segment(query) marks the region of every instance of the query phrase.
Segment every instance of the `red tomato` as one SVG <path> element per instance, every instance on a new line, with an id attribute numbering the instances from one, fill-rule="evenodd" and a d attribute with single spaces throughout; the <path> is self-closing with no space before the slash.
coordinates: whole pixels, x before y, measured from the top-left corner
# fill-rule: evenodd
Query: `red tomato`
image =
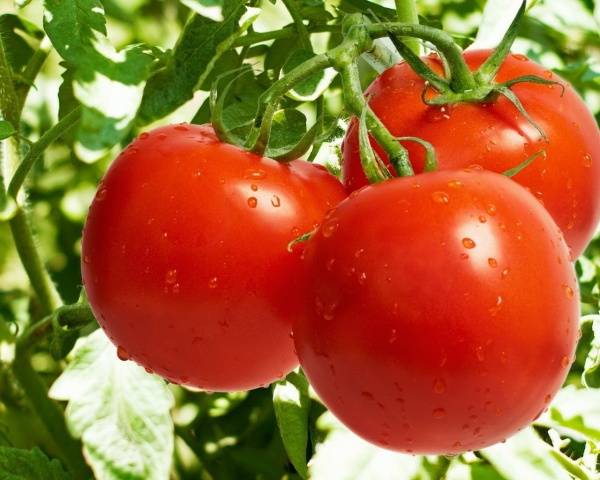
<path id="1" fill-rule="evenodd" d="M 126 149 L 110 167 L 93 201 L 83 234 L 82 269 L 84 282 L 91 306 L 100 324 L 119 349 L 119 356 L 131 359 L 172 381 L 209 390 L 224 391 L 250 389 L 269 383 L 296 367 L 297 361 L 290 336 L 292 320 L 300 309 L 302 292 L 295 281 L 301 269 L 300 251 L 289 252 L 286 245 L 298 235 L 314 228 L 326 212 L 345 197 L 342 185 L 322 167 L 299 161 L 284 164 L 246 152 L 232 145 L 221 143 L 209 126 L 179 125 L 165 127 L 143 134 Z"/>
<path id="2" fill-rule="evenodd" d="M 309 280 L 306 315 L 297 319 L 293 331 L 300 362 L 312 386 L 332 412 L 353 431 L 374 444 L 394 450 L 424 454 L 449 454 L 482 448 L 505 439 L 530 423 L 547 405 L 564 380 L 572 360 L 578 336 L 579 309 L 577 284 L 564 239 L 550 216 L 524 188 L 498 174 L 484 171 L 442 171 L 409 178 L 395 179 L 360 190 L 328 214 L 303 251 Z"/>
<path id="3" fill-rule="evenodd" d="M 530 84 L 519 84 L 512 88 L 531 116 L 547 135 L 548 142 L 544 141 L 534 127 L 503 97 L 486 104 L 460 104 L 444 107 L 427 107 L 420 98 L 425 84 L 405 62 L 390 68 L 374 81 L 367 91 L 372 109 L 393 134 L 400 136 L 417 136 L 432 143 L 437 152 L 440 169 L 449 170 L 462 168 L 475 164 L 499 173 L 518 165 L 538 151 L 545 150 L 548 158 L 539 158 L 512 179 L 529 189 L 545 206 L 563 231 L 574 258 L 580 255 L 594 234 L 600 215 L 600 134 L 596 122 L 579 96 L 565 81 L 521 55 L 509 55 L 496 78 L 499 83 L 525 75 L 535 75 L 565 83 L 566 90 L 561 97 L 561 87 Z M 349 192 L 366 185 L 367 181 L 361 169 L 358 150 L 357 125 L 355 121 L 350 128 L 344 142 L 344 182 Z M 423 170 L 424 155 L 422 149 L 414 143 L 406 143 L 413 164 L 418 172 Z M 471 69 L 478 67 L 489 55 L 489 51 L 475 51 L 464 54 Z M 438 61 L 427 57 L 427 63 L 440 73 L 442 68 Z"/>

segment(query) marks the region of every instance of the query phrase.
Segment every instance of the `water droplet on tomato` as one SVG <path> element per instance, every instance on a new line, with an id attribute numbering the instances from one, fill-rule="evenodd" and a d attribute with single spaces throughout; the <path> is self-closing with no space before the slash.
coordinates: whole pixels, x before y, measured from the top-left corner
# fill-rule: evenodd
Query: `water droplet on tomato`
<path id="1" fill-rule="evenodd" d="M 250 197 L 247 199 L 247 203 L 250 208 L 256 208 L 257 204 L 257 200 L 256 197 Z"/>
<path id="2" fill-rule="evenodd" d="M 176 283 L 177 279 L 177 270 L 175 269 L 170 269 L 172 270 L 168 270 L 165 276 L 165 283 L 169 285 Z"/>
<path id="3" fill-rule="evenodd" d="M 483 362 L 485 359 L 484 351 L 482 346 L 477 346 L 475 351 L 477 359 L 479 362 Z"/>
<path id="4" fill-rule="evenodd" d="M 449 202 L 449 197 L 447 193 L 442 191 L 436 191 L 431 194 L 432 200 L 436 203 L 444 204 L 448 204 Z"/>
<path id="5" fill-rule="evenodd" d="M 469 255 L 465 253 L 461 253 L 460 256 L 460 257 L 462 260 L 466 260 L 469 259 Z"/>
<path id="6" fill-rule="evenodd" d="M 100 202 L 104 200 L 106 197 L 107 193 L 107 189 L 104 187 L 101 184 L 95 196 L 95 200 L 96 202 Z"/>
<path id="7" fill-rule="evenodd" d="M 503 303 L 503 299 L 501 296 L 497 296 L 496 304 L 489 309 L 489 313 L 493 316 L 496 316 L 499 311 L 501 310 Z"/>
<path id="8" fill-rule="evenodd" d="M 145 367 L 145 369 L 146 373 L 151 374 L 153 374 L 154 373 L 152 369 L 148 367 Z"/>
<path id="9" fill-rule="evenodd" d="M 180 292 L 180 284 L 178 283 L 174 283 L 172 287 L 172 291 L 175 295 L 176 294 Z"/>
<path id="10" fill-rule="evenodd" d="M 505 268 L 502 272 L 501 274 L 501 278 L 504 279 L 507 277 L 510 272 L 510 270 L 509 268 Z"/>
<path id="11" fill-rule="evenodd" d="M 329 271 L 331 271 L 336 260 L 334 259 L 336 258 L 331 258 L 327 261 L 326 265 L 326 269 Z"/>
<path id="12" fill-rule="evenodd" d="M 497 212 L 497 208 L 494 204 L 490 203 L 486 205 L 486 211 L 490 216 L 494 216 Z"/>
<path id="13" fill-rule="evenodd" d="M 90 262 L 90 257 L 86 255 L 83 257 L 83 261 L 85 264 L 89 264 Z"/>
<path id="14" fill-rule="evenodd" d="M 388 341 L 390 344 L 395 343 L 395 342 L 397 339 L 397 329 L 393 328 L 392 330 L 391 328 L 391 333 L 390 337 Z"/>
<path id="15" fill-rule="evenodd" d="M 119 345 L 117 348 L 117 355 L 120 360 L 125 361 L 129 360 L 130 358 L 129 354 L 128 353 L 125 349 L 125 348 Z"/>
<path id="16" fill-rule="evenodd" d="M 460 180 L 452 180 L 448 182 L 448 187 L 456 189 L 460 188 L 464 185 L 463 184 Z"/>
<path id="17" fill-rule="evenodd" d="M 502 364 L 506 364 L 508 360 L 508 357 L 506 352 L 502 351 L 500 355 L 500 361 Z"/>
<path id="18" fill-rule="evenodd" d="M 551 394 L 547 394 L 544 399 L 544 403 L 548 404 L 551 400 L 552 399 L 552 395 Z"/>
<path id="19" fill-rule="evenodd" d="M 446 416 L 446 412 L 444 408 L 437 408 L 433 410 L 432 414 L 435 419 L 441 419 L 445 417 Z"/>
<path id="20" fill-rule="evenodd" d="M 563 286 L 565 293 L 565 294 L 568 299 L 572 299 L 574 296 L 574 290 L 570 287 L 567 285 L 563 285 Z"/>
<path id="21" fill-rule="evenodd" d="M 358 282 L 360 285 L 364 285 L 366 281 L 367 277 L 367 276 L 366 272 L 361 272 L 358 278 Z"/>
<path id="22" fill-rule="evenodd" d="M 159 133 L 157 136 L 158 139 L 161 140 L 165 140 L 167 138 L 167 134 L 163 133 Z"/>
<path id="23" fill-rule="evenodd" d="M 590 154 L 586 154 L 583 158 L 583 166 L 586 168 L 590 168 L 592 165 L 592 157 Z"/>
<path id="24" fill-rule="evenodd" d="M 481 215 L 479 217 L 479 222 L 481 223 L 485 223 L 487 222 L 487 218 L 485 216 Z"/>
<path id="25" fill-rule="evenodd" d="M 467 249 L 471 249 L 475 248 L 476 245 L 475 241 L 470 238 L 466 237 L 462 239 L 462 245 Z"/>
<path id="26" fill-rule="evenodd" d="M 218 277 L 211 277 L 208 282 L 208 286 L 210 289 L 214 289 L 218 287 Z"/>
<path id="27" fill-rule="evenodd" d="M 144 140 L 148 138 L 150 136 L 148 132 L 144 132 L 140 134 L 139 137 L 140 140 Z"/>
<path id="28" fill-rule="evenodd" d="M 364 248 L 359 248 L 361 249 L 356 250 L 354 254 L 355 258 L 357 258 L 361 257 L 364 253 Z"/>
<path id="29" fill-rule="evenodd" d="M 256 191 L 258 190 L 258 186 L 255 184 L 251 184 L 250 188 L 251 188 L 252 191 Z"/>
<path id="30" fill-rule="evenodd" d="M 563 356 L 561 360 L 561 365 L 564 367 L 568 367 L 570 365 L 570 361 L 568 356 Z"/>
<path id="31" fill-rule="evenodd" d="M 325 238 L 330 238 L 337 230 L 339 225 L 336 219 L 330 219 L 323 225 L 321 230 L 322 234 Z"/>
<path id="32" fill-rule="evenodd" d="M 498 265 L 498 263 L 496 259 L 492 257 L 491 257 L 489 258 L 488 259 L 488 263 L 491 268 L 496 268 Z"/>
<path id="33" fill-rule="evenodd" d="M 189 131 L 189 126 L 184 123 L 182 123 L 174 127 L 176 129 L 174 130 L 183 131 Z"/>
<path id="34" fill-rule="evenodd" d="M 281 204 L 280 198 L 276 195 L 273 195 L 271 199 L 271 202 L 272 206 L 276 208 L 280 206 Z"/>
<path id="35" fill-rule="evenodd" d="M 529 60 L 525 55 L 521 54 L 512 54 L 512 58 L 519 61 L 527 61 Z"/>
<path id="36" fill-rule="evenodd" d="M 437 394 L 443 394 L 446 390 L 446 385 L 443 379 L 439 378 L 434 379 L 433 387 L 433 391 Z"/>
<path id="37" fill-rule="evenodd" d="M 553 72 L 549 70 L 545 70 L 547 71 L 544 71 L 544 76 L 549 79 L 552 79 L 553 77 Z"/>
<path id="38" fill-rule="evenodd" d="M 258 169 L 247 169 L 244 174 L 244 178 L 251 179 L 263 179 L 266 177 L 266 173 L 264 170 Z"/>

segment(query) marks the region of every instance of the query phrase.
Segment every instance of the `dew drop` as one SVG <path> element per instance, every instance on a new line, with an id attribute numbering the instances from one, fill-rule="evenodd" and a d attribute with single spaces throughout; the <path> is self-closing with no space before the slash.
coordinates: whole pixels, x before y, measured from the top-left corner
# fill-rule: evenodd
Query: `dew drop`
<path id="1" fill-rule="evenodd" d="M 391 328 L 391 334 L 389 339 L 389 343 L 391 344 L 396 342 L 395 341 L 397 340 L 397 329 L 393 328 L 392 330 Z"/>
<path id="2" fill-rule="evenodd" d="M 256 197 L 250 197 L 247 199 L 247 203 L 250 208 L 256 208 L 257 204 L 257 200 Z"/>
<path id="3" fill-rule="evenodd" d="M 97 191 L 96 195 L 95 196 L 95 200 L 96 202 L 100 202 L 104 200 L 106 198 L 107 190 L 105 187 L 101 186 L 100 187 Z"/>
<path id="4" fill-rule="evenodd" d="M 168 270 L 165 276 L 165 283 L 169 285 L 172 285 L 176 283 L 177 279 L 177 270 L 175 269 L 170 269 L 172 270 Z"/>
<path id="5" fill-rule="evenodd" d="M 258 169 L 250 169 L 245 171 L 244 176 L 245 178 L 250 179 L 263 179 L 266 177 L 266 173 L 264 170 Z"/>
<path id="6" fill-rule="evenodd" d="M 449 202 L 449 198 L 448 194 L 442 191 L 437 191 L 432 193 L 432 198 L 434 202 L 442 204 L 448 204 Z"/>
<path id="7" fill-rule="evenodd" d="M 122 361 L 126 361 L 130 359 L 130 357 L 128 353 L 125 349 L 125 348 L 119 345 L 117 348 L 117 354 L 118 358 Z"/>
<path id="8" fill-rule="evenodd" d="M 367 276 L 366 272 L 361 272 L 361 273 L 358 278 L 358 282 L 360 285 L 364 285 L 366 281 L 367 277 Z"/>
<path id="9" fill-rule="evenodd" d="M 334 259 L 336 258 L 331 258 L 327 261 L 326 265 L 326 269 L 329 271 L 331 271 L 336 260 Z"/>
<path id="10" fill-rule="evenodd" d="M 529 60 L 525 55 L 521 54 L 512 54 L 512 58 L 519 61 L 527 61 Z"/>
<path id="11" fill-rule="evenodd" d="M 551 401 L 552 397 L 550 394 L 547 394 L 544 399 L 544 403 L 548 404 Z"/>
<path id="12" fill-rule="evenodd" d="M 448 182 L 448 187 L 456 189 L 460 188 L 464 185 L 463 184 L 461 181 L 457 180 L 452 180 Z"/>
<path id="13" fill-rule="evenodd" d="M 294 237 L 298 237 L 300 234 L 300 229 L 298 227 L 294 227 L 291 229 L 291 233 Z"/>
<path id="14" fill-rule="evenodd" d="M 329 219 L 323 226 L 321 230 L 322 231 L 322 235 L 326 238 L 330 238 L 337 230 L 339 225 L 336 219 Z"/>
<path id="15" fill-rule="evenodd" d="M 497 212 L 497 208 L 494 204 L 490 203 L 486 205 L 486 211 L 490 216 L 494 216 Z"/>
<path id="16" fill-rule="evenodd" d="M 492 316 L 496 316 L 499 311 L 501 310 L 503 303 L 503 298 L 500 296 L 498 296 L 496 302 L 496 304 L 489 309 L 489 311 Z"/>
<path id="17" fill-rule="evenodd" d="M 275 195 L 273 195 L 271 199 L 271 202 L 272 206 L 276 208 L 280 206 L 281 204 L 281 202 L 279 196 Z"/>
<path id="18" fill-rule="evenodd" d="M 574 296 L 574 290 L 570 287 L 567 285 L 563 285 L 563 286 L 565 293 L 565 294 L 568 299 L 572 299 Z"/>
<path id="19" fill-rule="evenodd" d="M 152 369 L 148 367 L 145 367 L 145 369 L 146 373 L 151 374 L 153 374 L 154 373 Z"/>
<path id="20" fill-rule="evenodd" d="M 462 243 L 465 249 L 471 249 L 475 248 L 476 244 L 475 241 L 470 238 L 466 237 L 462 239 Z"/>
<path id="21" fill-rule="evenodd" d="M 218 287 L 218 277 L 211 277 L 208 282 L 208 286 L 210 289 L 214 289 Z"/>
<path id="22" fill-rule="evenodd" d="M 496 259 L 492 257 L 491 257 L 489 258 L 488 259 L 488 263 L 491 268 L 496 268 L 498 265 L 498 263 Z"/>
<path id="23" fill-rule="evenodd" d="M 258 190 L 258 186 L 255 184 L 251 184 L 250 188 L 251 188 L 252 191 L 256 191 Z"/>
<path id="24" fill-rule="evenodd" d="M 469 255 L 465 253 L 461 253 L 460 256 L 461 259 L 466 260 L 469 258 Z"/>
<path id="25" fill-rule="evenodd" d="M 148 138 L 150 136 L 148 132 L 144 132 L 140 134 L 139 138 L 140 140 L 144 140 Z"/>
<path id="26" fill-rule="evenodd" d="M 433 391 L 437 394 L 441 394 L 445 392 L 446 390 L 446 385 L 443 379 L 439 378 L 434 379 L 433 387 Z"/>
<path id="27" fill-rule="evenodd" d="M 441 419 L 445 417 L 446 416 L 446 412 L 444 408 L 435 408 L 432 413 L 434 418 L 437 419 Z"/>
<path id="28" fill-rule="evenodd" d="M 567 367 L 569 366 L 570 362 L 569 357 L 567 356 L 563 356 L 561 360 L 561 365 L 566 368 Z"/>
<path id="29" fill-rule="evenodd" d="M 83 261 L 85 264 L 89 264 L 90 262 L 90 257 L 86 255 L 83 257 Z"/>
<path id="30" fill-rule="evenodd" d="M 502 272 L 501 274 L 501 278 L 504 279 L 507 277 L 510 272 L 510 270 L 509 268 L 505 268 Z"/>
<path id="31" fill-rule="evenodd" d="M 168 137 L 167 136 L 165 133 L 159 133 L 157 136 L 158 139 L 160 140 L 164 140 Z"/>
<path id="32" fill-rule="evenodd" d="M 475 351 L 477 359 L 479 362 L 483 362 L 485 359 L 484 351 L 482 346 L 477 346 Z"/>
<path id="33" fill-rule="evenodd" d="M 188 131 L 190 127 L 185 124 L 180 124 L 176 126 L 175 125 L 175 130 L 182 131 Z"/>
<path id="34" fill-rule="evenodd" d="M 583 166 L 586 168 L 590 168 L 592 165 L 592 158 L 590 154 L 586 154 L 583 158 Z"/>
<path id="35" fill-rule="evenodd" d="M 487 222 L 487 218 L 485 216 L 481 215 L 480 214 L 479 219 L 480 223 L 485 223 Z"/>

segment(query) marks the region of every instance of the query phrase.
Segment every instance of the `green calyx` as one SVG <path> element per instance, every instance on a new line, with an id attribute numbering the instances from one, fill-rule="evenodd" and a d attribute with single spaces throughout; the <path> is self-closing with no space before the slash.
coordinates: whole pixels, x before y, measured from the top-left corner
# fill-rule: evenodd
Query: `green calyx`
<path id="1" fill-rule="evenodd" d="M 462 103 L 491 103 L 501 96 L 510 101 L 519 112 L 539 133 L 542 139 L 547 139 L 544 131 L 527 112 L 519 99 L 510 88 L 518 83 L 531 83 L 543 85 L 559 85 L 564 90 L 564 86 L 558 82 L 531 75 L 523 76 L 501 83 L 496 83 L 495 78 L 517 36 L 518 30 L 526 10 L 526 2 L 523 1 L 520 9 L 501 42 L 491 55 L 475 72 L 471 72 L 458 48 L 451 39 L 441 32 L 424 28 L 419 30 L 415 29 L 411 26 L 389 23 L 379 24 L 370 32 L 380 36 L 384 29 L 404 59 L 419 76 L 425 80 L 427 86 L 422 93 L 422 99 L 425 104 L 432 106 L 441 106 Z M 447 78 L 442 77 L 435 72 L 418 56 L 413 53 L 404 43 L 403 36 L 415 36 L 433 44 L 438 51 L 448 70 Z"/>

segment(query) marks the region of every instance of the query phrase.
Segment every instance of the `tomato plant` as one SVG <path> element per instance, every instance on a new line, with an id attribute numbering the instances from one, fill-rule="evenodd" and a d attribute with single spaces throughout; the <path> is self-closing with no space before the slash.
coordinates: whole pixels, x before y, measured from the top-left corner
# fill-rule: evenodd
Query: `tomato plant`
<path id="1" fill-rule="evenodd" d="M 282 0 L 278 2 L 238 0 L 0 0 L 0 478 L 75 480 L 206 480 L 456 479 L 595 479 L 599 471 L 600 406 L 600 246 L 596 237 L 587 245 L 597 220 L 598 130 L 587 108 L 600 120 L 599 28 L 595 0 L 553 2 L 461 1 Z M 563 238 L 573 251 L 570 263 Z"/>
<path id="2" fill-rule="evenodd" d="M 499 175 L 480 171 L 442 171 L 366 187 L 331 211 L 305 249 L 305 260 L 311 281 L 306 303 L 308 311 L 294 326 L 294 337 L 300 361 L 312 385 L 335 414 L 355 432 L 380 446 L 424 454 L 476 450 L 505 439 L 539 416 L 565 379 L 576 345 L 579 313 L 576 280 L 562 235 L 548 214 L 525 190 Z M 368 217 L 369 228 L 360 228 Z"/>
<path id="3" fill-rule="evenodd" d="M 556 85 L 518 84 L 513 87 L 524 108 L 545 133 L 545 139 L 509 101 L 501 96 L 483 103 L 463 103 L 438 106 L 427 105 L 421 97 L 426 89 L 425 81 L 415 73 L 407 63 L 398 64 L 380 75 L 366 91 L 372 109 L 394 135 L 417 136 L 430 142 L 436 150 L 440 168 L 449 170 L 476 165 L 501 173 L 518 165 L 537 152 L 545 150 L 546 156 L 535 161 L 512 178 L 529 189 L 549 211 L 562 230 L 575 258 L 579 256 L 592 238 L 600 217 L 600 197 L 594 193 L 600 189 L 600 154 L 600 132 L 588 108 L 571 86 L 553 73 L 520 54 L 507 56 L 495 80 L 502 82 L 529 75 L 534 75 L 558 82 Z M 358 145 L 357 125 L 354 121 L 344 141 L 344 182 L 349 192 L 368 184 L 361 167 Z M 423 150 L 413 143 L 405 143 L 416 171 L 422 171 L 424 164 Z M 465 54 L 465 59 L 472 70 L 477 69 L 490 55 L 491 51 L 472 51 Z M 430 66 L 440 73 L 443 68 L 438 57 L 427 59 Z"/>
<path id="4" fill-rule="evenodd" d="M 119 346 L 121 356 L 135 361 L 174 382 L 214 391 L 252 389 L 283 377 L 297 365 L 291 338 L 291 321 L 301 306 L 303 289 L 287 287 L 299 276 L 300 251 L 288 251 L 288 244 L 302 232 L 312 229 L 344 196 L 341 184 L 322 167 L 298 160 L 283 164 L 245 152 L 234 146 L 221 143 L 209 126 L 177 125 L 142 133 L 114 162 L 99 186 L 83 232 L 82 269 L 84 284 L 94 313 L 112 341 Z"/>

